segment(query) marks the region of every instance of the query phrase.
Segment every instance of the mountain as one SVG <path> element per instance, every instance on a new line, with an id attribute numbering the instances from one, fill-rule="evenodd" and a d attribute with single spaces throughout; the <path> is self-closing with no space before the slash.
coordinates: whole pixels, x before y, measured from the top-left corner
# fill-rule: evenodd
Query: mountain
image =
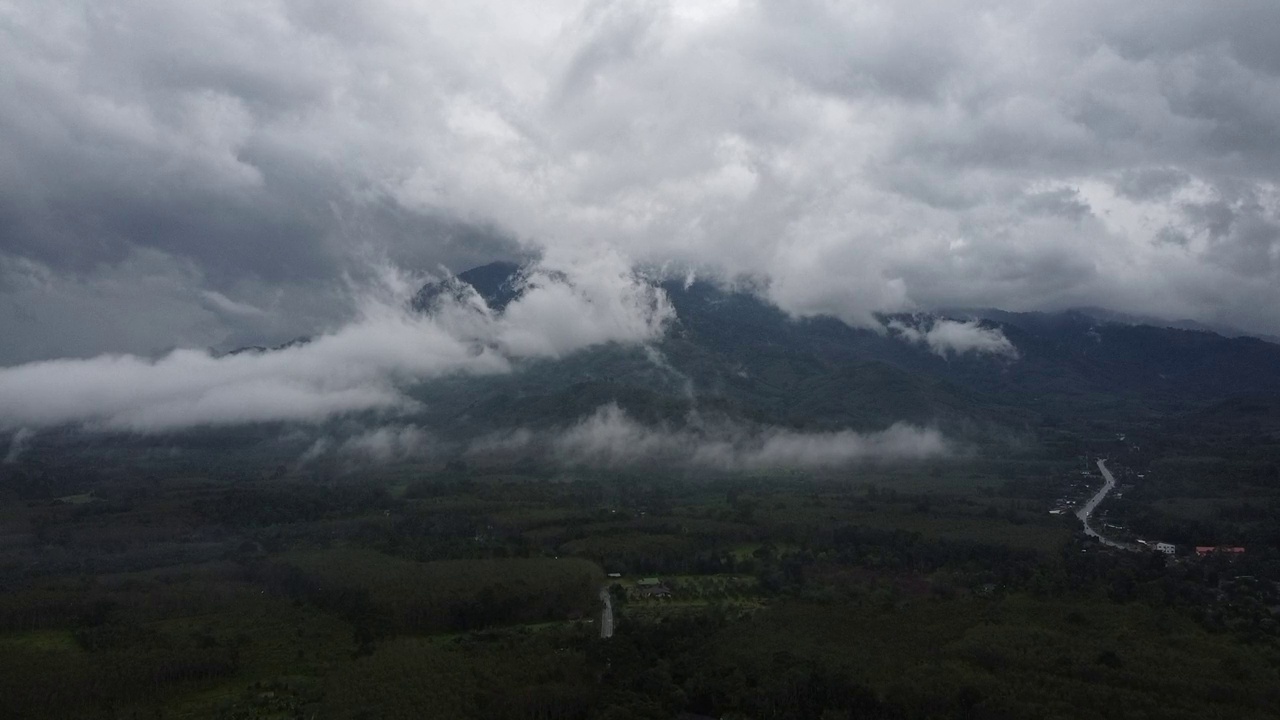
<path id="1" fill-rule="evenodd" d="M 519 295 L 521 266 L 514 263 L 500 261 L 477 267 L 441 281 L 426 284 L 410 299 L 410 306 L 417 311 L 429 311 L 443 297 L 459 300 L 468 289 L 475 290 L 491 309 L 500 312 Z"/>
<path id="2" fill-rule="evenodd" d="M 1228 324 L 1216 323 L 1207 323 L 1189 319 L 1176 319 L 1170 320 L 1149 316 L 1135 315 L 1094 307 L 1074 308 L 1074 311 L 1087 315 L 1101 321 L 1132 325 L 1146 325 L 1179 329 L 1211 332 L 1226 337 L 1252 337 L 1275 344 L 1280 342 L 1280 337 L 1261 333 L 1246 331 Z"/>
<path id="3" fill-rule="evenodd" d="M 224 353 L 214 353 L 215 355 L 228 356 L 233 356 L 245 354 L 261 354 L 268 353 L 305 345 L 311 342 L 313 338 L 310 336 L 300 336 L 286 342 L 269 347 L 255 345 L 238 347 Z"/>
<path id="4" fill-rule="evenodd" d="M 391 453 L 411 442 L 444 460 L 480 439 L 524 435 L 547 440 L 615 405 L 631 423 L 663 433 L 754 440 L 780 433 L 880 432 L 899 423 L 937 430 L 946 438 L 993 456 L 1018 451 L 1075 457 L 1083 440 L 1146 430 L 1148 437 L 1177 437 L 1183 447 L 1249 437 L 1274 444 L 1280 381 L 1280 345 L 1253 338 L 1104 320 L 1086 312 L 1022 313 L 988 310 L 978 314 L 925 313 L 884 315 L 875 327 L 852 327 L 832 317 L 793 318 L 753 293 L 730 290 L 710 282 L 660 282 L 675 314 L 662 337 L 646 346 L 608 343 L 560 357 L 514 361 L 516 372 L 487 375 L 456 374 L 398 387 L 419 402 L 411 413 L 356 412 L 309 424 L 262 422 L 141 435 L 87 431 L 72 425 L 42 431 L 27 443 L 24 457 L 77 467 L 183 468 L 194 472 L 246 473 L 334 450 L 362 437 L 367 446 Z M 501 316 L 525 289 L 520 265 L 495 262 L 422 287 L 409 302 L 415 312 L 434 313 L 446 302 L 462 301 Z M 265 356 L 281 348 L 246 348 L 239 352 Z M 397 428 L 411 430 L 405 439 L 389 433 Z"/>
<path id="5" fill-rule="evenodd" d="M 1228 338 L 1249 337 L 1266 341 L 1275 344 L 1280 344 L 1280 337 L 1266 334 L 1246 331 L 1230 325 L 1215 323 L 1206 323 L 1189 319 L 1169 319 L 1121 312 L 1098 307 L 1077 307 L 1067 309 L 1058 313 L 1048 313 L 1052 315 L 1073 316 L 1082 316 L 1090 319 L 1096 323 L 1154 327 L 1207 332 Z M 995 308 L 948 308 L 937 311 L 945 315 L 956 317 L 967 317 L 998 320 L 1019 315 L 1036 315 L 1041 313 L 1013 313 Z"/>
<path id="6" fill-rule="evenodd" d="M 709 282 L 662 282 L 677 315 L 675 322 L 651 350 L 617 346 L 596 347 L 559 360 L 530 362 L 518 373 L 498 378 L 463 378 L 426 384 L 417 391 L 428 407 L 424 420 L 463 432 L 479 432 L 498 423 L 534 427 L 567 423 L 605 402 L 616 402 L 631 415 L 649 421 L 682 424 L 694 410 L 743 421 L 809 430 L 878 429 L 898 421 L 937 425 L 948 432 L 974 439 L 1059 425 L 1123 424 L 1171 416 L 1243 393 L 1280 392 L 1280 346 L 1254 338 L 1102 320 L 1086 312 L 1030 313 L 986 311 L 977 319 L 932 314 L 883 316 L 881 328 L 854 328 L 828 316 L 795 320 L 752 293 L 728 291 Z M 928 328 L 948 321 L 1007 339 L 1017 356 L 974 352 L 942 352 L 889 327 Z M 519 267 L 501 262 L 458 275 L 499 312 L 519 294 Z M 445 291 L 438 283 L 422 289 L 421 298 Z"/>

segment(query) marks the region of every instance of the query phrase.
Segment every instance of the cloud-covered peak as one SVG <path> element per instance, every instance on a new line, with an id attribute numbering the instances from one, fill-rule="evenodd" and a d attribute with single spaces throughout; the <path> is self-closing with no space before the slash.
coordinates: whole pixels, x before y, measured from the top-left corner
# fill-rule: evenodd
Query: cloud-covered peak
<path id="1" fill-rule="evenodd" d="M 582 265 L 530 266 L 524 291 L 501 312 L 492 312 L 474 290 L 465 293 L 455 279 L 443 281 L 460 292 L 439 294 L 428 314 L 411 309 L 408 299 L 415 283 L 395 273 L 384 273 L 384 283 L 361 294 L 359 319 L 308 341 L 265 351 L 218 355 L 202 350 L 176 350 L 155 359 L 131 355 L 103 355 L 89 358 L 41 361 L 0 369 L 0 428 L 35 428 L 71 424 L 103 429 L 160 432 L 197 426 L 276 421 L 316 422 L 341 414 L 366 411 L 394 413 L 413 409 L 415 403 L 402 390 L 414 383 L 452 373 L 488 374 L 510 372 L 513 363 L 523 358 L 558 357 L 592 345 L 611 342 L 638 343 L 659 338 L 672 314 L 663 292 L 638 278 L 613 255 Z"/>

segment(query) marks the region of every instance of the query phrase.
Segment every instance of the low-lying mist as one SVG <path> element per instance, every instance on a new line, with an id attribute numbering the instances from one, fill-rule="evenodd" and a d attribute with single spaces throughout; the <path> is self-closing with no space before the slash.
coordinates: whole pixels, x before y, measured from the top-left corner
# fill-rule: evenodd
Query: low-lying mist
<path id="1" fill-rule="evenodd" d="M 196 427 L 258 422 L 318 422 L 343 414 L 372 411 L 394 415 L 414 410 L 416 403 L 403 392 L 411 384 L 453 373 L 490 374 L 510 372 L 517 361 L 527 358 L 558 357 L 592 345 L 609 342 L 640 343 L 658 338 L 673 314 L 665 293 L 640 279 L 620 257 L 609 255 L 582 262 L 536 265 L 523 274 L 523 293 L 500 313 L 490 309 L 474 290 L 446 297 L 429 314 L 412 311 L 407 300 L 422 283 L 392 271 L 382 272 L 380 284 L 354 293 L 359 310 L 357 320 L 308 341 L 277 349 L 218 355 L 206 350 L 178 349 L 156 359 L 124 354 L 44 361 L 0 369 L 0 429 L 13 430 L 75 425 L 90 430 L 160 433 Z"/>
<path id="2" fill-rule="evenodd" d="M 838 467 L 863 462 L 893 462 L 931 459 L 955 455 L 959 449 L 938 430 L 898 422 L 881 431 L 865 433 L 848 430 L 809 432 L 768 425 L 753 425 L 727 420 L 703 421 L 696 417 L 682 427 L 644 425 L 629 416 L 615 404 L 607 404 L 574 424 L 549 431 L 522 428 L 487 436 L 469 443 L 464 454 L 474 459 L 528 455 L 544 457 L 553 464 L 568 467 L 618 468 L 646 465 L 738 471 L 795 468 L 813 469 Z"/>

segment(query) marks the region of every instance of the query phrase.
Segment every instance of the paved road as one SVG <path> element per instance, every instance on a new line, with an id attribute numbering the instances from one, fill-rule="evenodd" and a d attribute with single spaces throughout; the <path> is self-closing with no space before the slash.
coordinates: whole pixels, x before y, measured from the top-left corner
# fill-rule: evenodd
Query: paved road
<path id="1" fill-rule="evenodd" d="M 602 612 L 600 631 L 600 638 L 607 639 L 612 637 L 614 630 L 614 622 L 611 597 L 607 586 L 600 589 L 599 597 L 604 605 Z"/>
<path id="2" fill-rule="evenodd" d="M 1077 517 L 1082 521 L 1085 533 L 1090 536 L 1096 538 L 1105 545 L 1128 550 L 1134 550 L 1136 546 L 1111 540 L 1103 536 L 1092 528 L 1090 524 L 1090 518 L 1095 509 L 1114 488 L 1116 484 L 1113 475 L 1107 468 L 1104 459 L 1100 459 L 1097 464 L 1106 484 L 1077 512 Z"/>

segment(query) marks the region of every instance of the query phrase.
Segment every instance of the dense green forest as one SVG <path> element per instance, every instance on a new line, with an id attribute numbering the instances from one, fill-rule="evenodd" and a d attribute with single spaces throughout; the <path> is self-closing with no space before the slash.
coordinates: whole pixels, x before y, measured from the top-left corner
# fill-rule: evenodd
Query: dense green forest
<path id="1" fill-rule="evenodd" d="M 134 462 L 86 464 L 44 455 L 4 467 L 0 523 L 0 691 L 6 716 L 26 718 L 923 718 L 968 717 L 1262 718 L 1280 715 L 1280 486 L 1272 412 L 1258 403 L 1218 407 L 1126 435 L 1065 429 L 1077 454 L 1035 452 L 1005 459 L 971 457 L 813 473 L 735 475 L 548 469 L 494 471 L 461 464 L 381 466 L 337 475 L 284 469 L 247 471 L 241 466 L 182 473 Z M 1065 496 L 1084 497 L 1102 483 L 1088 459 L 1107 455 L 1123 488 L 1101 514 L 1118 533 L 1178 544 L 1176 555 L 1106 548 L 1083 536 L 1072 513 L 1049 513 Z M 1240 557 L 1196 556 L 1194 545 L 1245 545 Z M 602 638 L 602 590 L 610 600 L 615 632 Z"/>

